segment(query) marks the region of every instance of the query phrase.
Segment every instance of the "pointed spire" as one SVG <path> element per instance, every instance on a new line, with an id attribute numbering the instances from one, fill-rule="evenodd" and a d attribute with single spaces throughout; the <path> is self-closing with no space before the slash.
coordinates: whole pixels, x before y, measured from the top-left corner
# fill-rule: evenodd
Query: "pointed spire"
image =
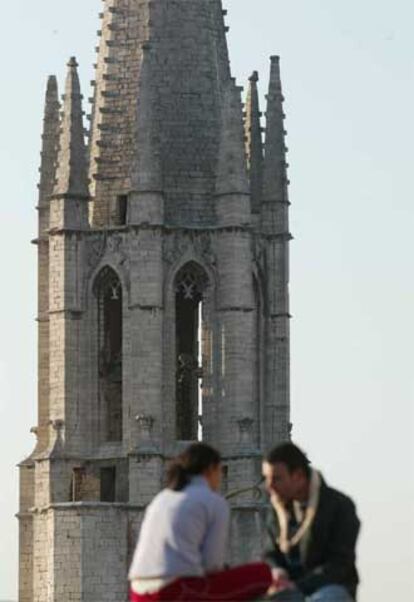
<path id="1" fill-rule="evenodd" d="M 54 195 L 73 197 L 77 199 L 89 199 L 86 150 L 83 123 L 82 98 L 76 60 L 73 56 L 68 63 L 68 71 L 65 90 L 62 121 L 56 178 L 57 178 Z"/>
<path id="2" fill-rule="evenodd" d="M 258 72 L 254 71 L 252 75 L 249 79 L 249 85 L 246 102 L 245 132 L 246 144 L 246 150 L 250 180 L 251 200 L 252 210 L 255 214 L 260 211 L 260 207 L 262 195 L 263 175 L 263 147 L 261 121 L 261 115 L 259 104 L 259 97 L 257 84 L 259 80 Z"/>
<path id="3" fill-rule="evenodd" d="M 245 149 L 243 119 L 243 114 L 241 98 L 241 92 L 242 88 L 236 86 L 235 80 L 232 79 L 225 90 L 223 102 L 221 134 L 216 185 L 216 195 L 238 194 L 249 195 Z"/>
<path id="4" fill-rule="evenodd" d="M 104 7 L 95 81 L 96 92 L 91 131 L 90 164 L 91 196 L 93 196 L 92 221 L 97 227 L 111 224 L 116 213 L 112 208 L 115 199 L 133 189 L 130 177 L 134 171 L 136 118 L 135 102 L 140 95 L 143 46 L 148 42 L 152 45 L 154 55 L 151 82 L 152 91 L 157 93 L 162 121 L 159 147 L 161 159 L 166 216 L 171 224 L 199 224 L 201 198 L 205 199 L 202 209 L 204 222 L 214 222 L 215 210 L 213 195 L 216 175 L 212 166 L 216 160 L 221 112 L 221 94 L 228 84 L 230 73 L 222 0 L 172 2 L 164 0 L 107 0 Z M 182 195 L 195 200 L 190 203 L 174 202 L 179 189 Z M 193 64 L 203 67 L 194 72 L 183 67 L 191 56 Z"/>
<path id="5" fill-rule="evenodd" d="M 58 97 L 58 86 L 56 76 L 49 76 L 47 84 L 47 88 L 45 102 L 44 121 L 42 139 L 39 191 L 39 207 L 48 206 L 50 197 L 52 195 L 55 183 L 57 156 L 59 140 L 60 118 L 60 105 Z"/>
<path id="6" fill-rule="evenodd" d="M 160 160 L 160 155 L 155 132 L 157 122 L 152 73 L 152 58 L 150 44 L 146 43 L 143 48 L 142 66 L 140 72 L 139 99 L 138 97 L 136 128 L 136 149 L 131 168 L 131 192 L 158 192 L 162 190 L 162 176 Z"/>
<path id="7" fill-rule="evenodd" d="M 288 185 L 286 155 L 287 151 L 285 144 L 284 114 L 283 107 L 284 98 L 282 92 L 279 56 L 271 57 L 271 68 L 266 118 L 267 116 L 263 185 L 263 203 L 269 207 L 264 207 L 264 222 L 269 217 L 271 209 L 268 205 L 278 205 L 281 211 L 273 226 L 282 231 L 286 229 L 288 198 Z M 277 207 L 273 208 L 273 213 L 278 211 Z M 275 222 L 275 217 L 271 220 Z"/>

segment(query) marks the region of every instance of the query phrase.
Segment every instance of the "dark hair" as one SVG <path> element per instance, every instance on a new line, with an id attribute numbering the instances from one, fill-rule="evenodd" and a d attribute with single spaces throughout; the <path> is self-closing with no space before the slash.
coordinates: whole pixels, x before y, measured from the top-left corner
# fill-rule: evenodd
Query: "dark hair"
<path id="1" fill-rule="evenodd" d="M 270 450 L 265 457 L 265 461 L 270 464 L 274 464 L 278 463 L 286 465 L 290 473 L 292 473 L 298 470 L 303 470 L 307 477 L 309 478 L 311 473 L 310 462 L 306 455 L 299 447 L 292 443 L 288 442 L 279 445 Z"/>
<path id="2" fill-rule="evenodd" d="M 204 473 L 209 467 L 216 466 L 221 463 L 221 457 L 218 451 L 212 447 L 204 443 L 194 443 L 189 446 L 180 455 L 173 459 L 168 468 L 167 473 L 167 487 L 175 491 L 181 491 L 187 486 L 193 476 L 200 475 Z"/>

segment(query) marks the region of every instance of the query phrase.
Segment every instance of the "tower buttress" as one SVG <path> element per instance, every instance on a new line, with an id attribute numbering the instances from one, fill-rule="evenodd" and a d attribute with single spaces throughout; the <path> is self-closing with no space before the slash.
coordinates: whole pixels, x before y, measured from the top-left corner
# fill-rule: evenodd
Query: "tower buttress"
<path id="1" fill-rule="evenodd" d="M 49 265 L 49 226 L 51 197 L 55 186 L 60 124 L 60 105 L 58 97 L 58 84 L 55 76 L 49 76 L 46 93 L 41 156 L 38 211 L 38 237 L 37 241 L 38 249 L 38 388 L 38 421 L 37 430 L 39 450 L 46 448 L 48 444 L 49 400 Z"/>
<path id="2" fill-rule="evenodd" d="M 134 340 L 141 340 L 139 353 L 132 353 L 128 359 L 131 377 L 125 388 L 125 398 L 130 414 L 127 445 L 129 454 L 129 499 L 132 504 L 147 504 L 157 492 L 162 479 L 162 465 L 161 454 L 164 449 L 163 348 L 164 308 L 163 284 L 164 280 L 163 245 L 164 202 L 158 131 L 157 90 L 154 85 L 157 75 L 153 49 L 148 41 L 143 46 L 139 75 L 137 114 L 135 124 L 135 154 L 132 161 L 130 178 L 131 188 L 128 197 L 127 223 L 132 229 L 130 241 L 139 250 L 131 263 L 131 329 L 128 335 L 131 341 L 131 349 L 135 349 Z M 146 453 L 147 460 L 144 466 L 136 460 Z M 139 485 L 143 479 L 148 484 L 145 488 Z M 151 431 L 151 441 L 147 436 Z"/>
<path id="3" fill-rule="evenodd" d="M 30 457 L 19 465 L 20 474 L 19 537 L 19 602 L 34 602 L 34 559 L 33 550 L 34 524 L 31 510 L 35 505 L 35 460 L 48 447 L 49 439 L 49 304 L 49 240 L 48 233 L 50 206 L 50 198 L 54 188 L 58 145 L 60 119 L 57 81 L 55 76 L 49 76 L 47 84 L 43 124 L 38 204 L 38 238 L 34 241 L 37 245 L 38 263 L 38 425 L 31 430 L 37 436 L 37 445 Z"/>
<path id="4" fill-rule="evenodd" d="M 262 196 L 263 176 L 263 146 L 261 120 L 262 113 L 260 111 L 258 88 L 259 77 L 256 70 L 249 79 L 249 85 L 246 102 L 245 121 L 246 150 L 250 181 L 251 198 L 252 212 L 256 214 L 260 212 Z"/>
<path id="5" fill-rule="evenodd" d="M 81 422 L 79 418 L 78 396 L 79 382 L 82 372 L 80 364 L 81 358 L 78 352 L 80 335 L 79 320 L 82 306 L 83 244 L 82 234 L 88 232 L 88 186 L 86 148 L 84 136 L 82 102 L 76 59 L 72 57 L 69 62 L 64 99 L 56 182 L 51 201 L 49 254 L 50 260 L 49 287 L 50 337 L 50 421 L 60 426 L 56 430 L 64 443 L 68 444 L 71 438 L 73 443 L 80 434 Z"/>
<path id="6" fill-rule="evenodd" d="M 284 98 L 282 92 L 279 57 L 275 56 L 271 58 L 269 90 L 267 98 L 267 114 L 262 211 L 262 231 L 265 238 L 268 321 L 267 333 L 268 343 L 266 390 L 266 403 L 264 421 L 267 445 L 289 438 L 290 428 L 290 349 L 289 278 L 289 243 L 292 237 L 289 231 L 289 204 L 285 138 L 283 102 Z"/>
<path id="7" fill-rule="evenodd" d="M 243 487 L 255 477 L 255 462 L 254 457 L 258 450 L 259 418 L 254 392 L 255 373 L 256 367 L 252 342 L 255 337 L 254 297 L 252 267 L 252 241 L 250 199 L 245 150 L 241 90 L 232 80 L 225 92 L 223 100 L 222 130 L 219 154 L 216 192 L 217 198 L 217 211 L 220 228 L 218 239 L 218 307 L 223 367 L 219 389 L 222 395 L 219 400 L 220 416 L 217 427 L 217 443 L 226 455 L 240 457 L 242 472 L 234 465 L 229 473 L 229 487 L 238 487 L 237 478 Z M 243 341 L 250 342 L 244 346 Z"/>

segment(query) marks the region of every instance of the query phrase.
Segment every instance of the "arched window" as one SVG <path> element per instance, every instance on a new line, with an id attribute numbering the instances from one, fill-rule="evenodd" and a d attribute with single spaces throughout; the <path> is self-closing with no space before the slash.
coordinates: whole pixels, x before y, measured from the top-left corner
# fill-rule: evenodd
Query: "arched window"
<path id="1" fill-rule="evenodd" d="M 94 288 L 98 306 L 98 345 L 99 403 L 101 418 L 101 438 L 107 442 L 122 441 L 122 337 L 123 320 L 122 301 L 122 285 L 117 275 L 110 267 L 105 267 L 97 277 Z"/>
<path id="2" fill-rule="evenodd" d="M 183 267 L 177 275 L 175 283 L 176 345 L 176 435 L 178 440 L 193 440 L 202 439 L 202 381 L 203 305 L 203 296 L 208 285 L 208 277 L 202 268 L 194 262 L 190 262 Z"/>

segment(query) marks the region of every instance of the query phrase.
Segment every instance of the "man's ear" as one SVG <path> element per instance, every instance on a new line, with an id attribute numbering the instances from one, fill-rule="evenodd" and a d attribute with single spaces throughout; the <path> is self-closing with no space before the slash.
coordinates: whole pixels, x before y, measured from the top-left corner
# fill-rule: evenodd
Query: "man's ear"
<path id="1" fill-rule="evenodd" d="M 296 482 L 301 481 L 306 478 L 306 474 L 305 473 L 301 468 L 298 468 L 290 472 L 290 477 L 294 479 Z"/>

